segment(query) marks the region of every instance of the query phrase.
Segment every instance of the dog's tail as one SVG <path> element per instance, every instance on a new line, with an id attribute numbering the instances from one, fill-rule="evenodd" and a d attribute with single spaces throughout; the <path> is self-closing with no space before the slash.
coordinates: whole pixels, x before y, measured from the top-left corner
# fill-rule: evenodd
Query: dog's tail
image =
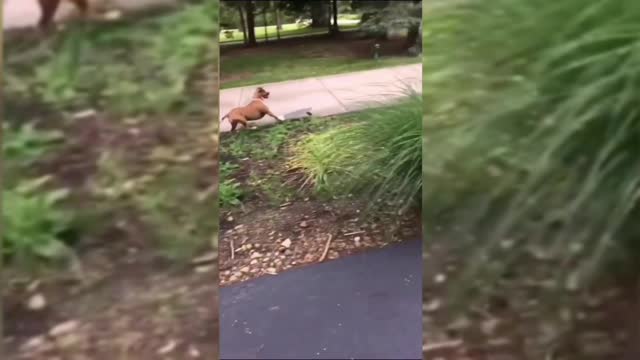
<path id="1" fill-rule="evenodd" d="M 228 120 L 229 116 L 229 113 L 227 113 L 227 114 L 223 116 L 220 120 L 223 121 L 226 117 Z"/>

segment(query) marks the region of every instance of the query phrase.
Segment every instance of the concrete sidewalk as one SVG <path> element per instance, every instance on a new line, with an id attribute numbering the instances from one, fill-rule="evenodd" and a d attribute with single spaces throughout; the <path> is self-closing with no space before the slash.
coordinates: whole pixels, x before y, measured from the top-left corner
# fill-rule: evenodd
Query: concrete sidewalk
<path id="1" fill-rule="evenodd" d="M 278 115 L 294 114 L 303 109 L 311 108 L 312 116 L 326 116 L 342 114 L 396 101 L 406 95 L 406 89 L 410 88 L 419 93 L 422 93 L 422 63 L 364 71 L 266 84 L 259 84 L 272 94 L 267 103 L 274 114 Z M 256 86 L 251 86 L 220 90 L 220 118 L 235 107 L 246 105 L 250 100 Z M 276 122 L 268 116 L 254 123 L 259 126 Z M 225 119 L 220 126 L 220 132 L 228 132 L 231 124 Z M 285 119 L 297 117 L 293 115 L 284 117 Z"/>

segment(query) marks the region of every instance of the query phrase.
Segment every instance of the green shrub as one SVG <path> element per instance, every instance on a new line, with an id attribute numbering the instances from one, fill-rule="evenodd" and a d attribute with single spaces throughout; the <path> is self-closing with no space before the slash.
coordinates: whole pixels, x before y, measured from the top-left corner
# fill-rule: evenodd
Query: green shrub
<path id="1" fill-rule="evenodd" d="M 398 104 L 365 111 L 356 115 L 356 121 L 308 136 L 294 146 L 294 155 L 291 160 L 291 166 L 302 170 L 307 175 L 307 182 L 311 184 L 319 191 L 334 194 L 357 193 L 376 202 L 380 201 L 391 204 L 400 210 L 419 204 L 422 184 L 421 164 L 422 160 L 422 100 L 418 95 L 412 94 Z"/>
<path id="2" fill-rule="evenodd" d="M 585 2 L 573 0 L 551 3 L 540 0 L 499 0 L 490 2 L 467 1 L 433 10 L 427 22 L 431 57 L 426 57 L 425 74 L 427 108 L 425 150 L 429 157 L 425 162 L 425 207 L 435 215 L 447 211 L 454 214 L 451 221 L 474 236 L 469 249 L 480 257 L 468 262 L 467 278 L 500 274 L 491 270 L 496 262 L 481 260 L 487 257 L 499 259 L 500 267 L 519 266 L 525 251 L 512 251 L 509 256 L 497 256 L 503 239 L 517 239 L 519 249 L 541 247 L 560 262 L 556 272 L 560 284 L 587 285 L 612 256 L 626 253 L 627 260 L 639 259 L 637 239 L 640 189 L 640 116 L 636 99 L 640 86 L 640 3 L 626 0 Z M 628 251 L 635 241 L 636 250 Z"/>
<path id="3" fill-rule="evenodd" d="M 67 259 L 72 252 L 65 242 L 65 235 L 72 228 L 73 216 L 63 208 L 61 203 L 68 197 L 68 191 L 64 189 L 50 190 L 44 190 L 43 186 L 48 178 L 42 178 L 29 181 L 21 181 L 18 186 L 3 191 L 2 213 L 3 235 L 3 257 L 9 258 L 11 262 L 21 266 L 30 266 L 42 261 L 54 261 Z"/>
<path id="4" fill-rule="evenodd" d="M 71 254 L 66 242 L 74 226 L 74 216 L 64 208 L 63 202 L 67 199 L 68 193 L 66 189 L 52 189 L 46 186 L 50 179 L 48 176 L 32 179 L 27 174 L 34 162 L 40 159 L 62 139 L 62 134 L 57 131 L 46 131 L 37 129 L 29 124 L 16 128 L 3 124 L 2 142 L 3 166 L 2 226 L 3 226 L 2 256 L 17 266 L 31 267 L 42 262 L 49 262 L 68 259 Z"/>
<path id="5" fill-rule="evenodd" d="M 240 167 L 234 163 L 222 162 L 220 169 L 220 180 L 219 189 L 220 207 L 226 208 L 239 205 L 243 194 L 240 184 L 232 178 L 233 174 Z"/>
<path id="6" fill-rule="evenodd" d="M 43 45 L 26 53 L 14 52 L 8 56 L 6 63 L 8 76 L 5 90 L 8 98 L 38 98 L 61 109 L 66 109 L 91 106 L 96 107 L 108 106 L 111 112 L 134 114 L 143 112 L 160 113 L 177 109 L 188 109 L 196 103 L 188 90 L 195 68 L 204 62 L 211 43 L 216 40 L 217 29 L 216 20 L 217 6 L 201 4 L 184 6 L 181 10 L 155 16 L 121 21 L 110 24 L 82 24 L 74 25 Z"/>
<path id="7" fill-rule="evenodd" d="M 25 124 L 18 128 L 13 128 L 3 123 L 3 153 L 5 161 L 15 162 L 23 166 L 30 166 L 35 161 L 43 156 L 54 145 L 63 139 L 62 132 L 53 130 L 47 131 L 37 129 L 31 124 Z"/>

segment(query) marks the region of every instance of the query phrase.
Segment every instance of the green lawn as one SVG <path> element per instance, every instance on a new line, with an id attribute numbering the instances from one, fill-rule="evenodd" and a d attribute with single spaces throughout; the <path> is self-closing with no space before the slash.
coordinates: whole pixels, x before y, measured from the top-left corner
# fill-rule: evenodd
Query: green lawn
<path id="1" fill-rule="evenodd" d="M 327 33 L 327 28 L 312 28 L 307 24 L 283 24 L 280 34 L 280 38 L 288 37 L 303 36 Z M 243 33 L 238 29 L 225 29 L 220 31 L 220 43 L 226 43 L 243 42 Z M 338 22 L 340 30 L 346 31 L 357 28 L 359 24 L 359 19 L 339 19 Z M 276 25 L 266 26 L 266 34 L 269 39 L 276 39 L 277 34 Z M 265 39 L 265 27 L 255 27 L 256 40 L 260 41 Z"/>
<path id="2" fill-rule="evenodd" d="M 312 58 L 296 57 L 286 54 L 272 54 L 267 57 L 262 56 L 258 58 L 254 56 L 235 56 L 233 60 L 221 61 L 221 74 L 224 80 L 225 74 L 242 73 L 250 74 L 248 78 L 226 81 L 222 81 L 221 88 L 229 88 L 259 84 L 335 74 L 393 66 L 417 63 L 421 61 L 421 57 L 394 57 L 382 58 L 378 60 L 370 59 L 365 60 L 349 58 L 330 58 L 324 57 Z"/>

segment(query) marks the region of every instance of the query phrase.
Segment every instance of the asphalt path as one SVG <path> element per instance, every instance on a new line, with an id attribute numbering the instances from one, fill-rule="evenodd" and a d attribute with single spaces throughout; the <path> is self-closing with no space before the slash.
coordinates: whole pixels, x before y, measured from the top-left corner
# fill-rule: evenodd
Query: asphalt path
<path id="1" fill-rule="evenodd" d="M 423 265 L 420 241 L 409 241 L 327 262 L 294 269 L 272 276 L 265 276 L 220 289 L 220 359 L 422 359 L 422 281 Z"/>

